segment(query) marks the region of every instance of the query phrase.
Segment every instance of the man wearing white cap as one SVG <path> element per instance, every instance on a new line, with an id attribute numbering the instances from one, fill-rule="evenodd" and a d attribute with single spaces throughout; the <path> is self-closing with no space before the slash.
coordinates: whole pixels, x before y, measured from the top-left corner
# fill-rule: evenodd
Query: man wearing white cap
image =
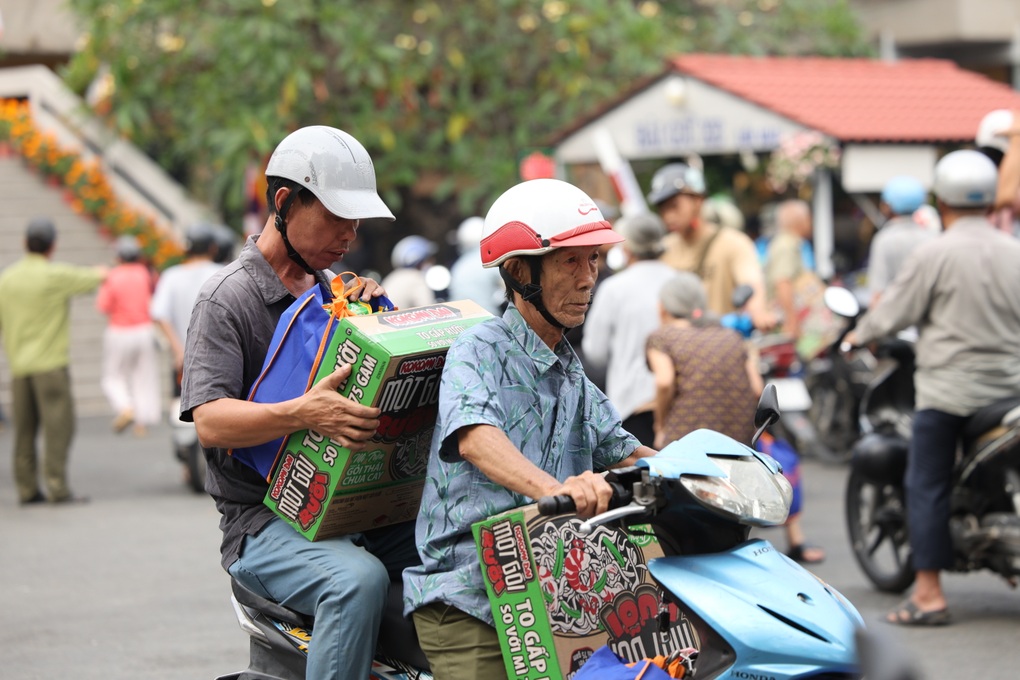
<path id="1" fill-rule="evenodd" d="M 605 511 L 611 495 L 610 486 L 597 472 L 654 452 L 622 429 L 620 417 L 604 395 L 588 379 L 563 333 L 583 323 L 598 273 L 599 247 L 621 241 L 590 197 L 576 187 L 558 180 L 537 178 L 506 190 L 487 213 L 480 247 L 483 267 L 498 268 L 508 290 L 509 307 L 502 317 L 478 325 L 459 336 L 448 351 L 441 382 L 438 414 L 416 535 L 423 563 L 404 572 L 405 611 L 412 612 L 420 642 L 436 678 L 462 680 L 506 678 L 506 672 L 472 536 L 471 524 L 548 495 L 571 495 L 582 517 Z"/>
<path id="2" fill-rule="evenodd" d="M 222 516 L 221 563 L 235 579 L 251 591 L 315 618 L 315 636 L 309 648 L 306 676 L 310 678 L 368 677 L 390 578 L 416 560 L 411 523 L 311 543 L 262 503 L 269 484 L 259 473 L 228 455 L 228 449 L 257 445 L 308 427 L 352 448 L 369 439 L 379 426 L 379 410 L 344 398 L 335 390 L 350 375 L 350 365 L 343 365 L 298 398 L 273 405 L 245 400 L 260 372 L 279 318 L 297 297 L 333 275 L 326 268 L 344 257 L 355 239 L 361 219 L 394 218 L 377 194 L 374 167 L 364 147 L 348 133 L 327 126 L 302 127 L 282 140 L 267 164 L 267 200 L 271 213 L 262 235 L 248 239 L 239 257 L 205 282 L 193 309 L 186 345 L 181 400 L 181 420 L 194 421 L 209 462 L 206 486 Z M 382 290 L 370 281 L 359 299 L 368 301 Z"/>

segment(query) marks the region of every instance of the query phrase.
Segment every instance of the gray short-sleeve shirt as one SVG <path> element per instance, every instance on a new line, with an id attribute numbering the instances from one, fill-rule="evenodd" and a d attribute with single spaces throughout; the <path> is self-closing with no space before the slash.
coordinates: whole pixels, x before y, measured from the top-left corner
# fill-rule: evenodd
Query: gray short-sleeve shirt
<path id="1" fill-rule="evenodd" d="M 200 291 L 192 312 L 186 344 L 181 397 L 181 419 L 191 422 L 194 407 L 222 398 L 246 399 L 261 370 L 278 321 L 294 299 L 256 246 L 253 236 L 246 243 L 238 259 L 227 265 L 207 281 Z M 206 487 L 222 516 L 220 526 L 223 532 L 221 562 L 225 569 L 237 559 L 244 535 L 256 533 L 276 515 L 262 502 L 269 484 L 255 470 L 229 456 L 224 449 L 206 449 L 208 468 Z"/>

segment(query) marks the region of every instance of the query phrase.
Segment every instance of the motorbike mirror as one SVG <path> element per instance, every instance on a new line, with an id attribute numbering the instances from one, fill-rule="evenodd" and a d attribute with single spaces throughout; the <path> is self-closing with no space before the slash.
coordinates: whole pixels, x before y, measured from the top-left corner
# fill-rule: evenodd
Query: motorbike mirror
<path id="1" fill-rule="evenodd" d="M 754 294 L 754 288 L 747 284 L 741 284 L 734 289 L 731 298 L 731 302 L 734 308 L 739 310 L 743 308 Z"/>
<path id="2" fill-rule="evenodd" d="M 767 427 L 779 421 L 781 414 L 779 408 L 776 386 L 771 383 L 765 386 L 759 401 L 755 414 L 754 423 L 757 429 L 751 441 L 751 446 L 753 447 Z"/>
<path id="3" fill-rule="evenodd" d="M 845 288 L 837 286 L 829 286 L 824 292 L 823 299 L 825 304 L 831 311 L 839 316 L 852 319 L 856 317 L 861 311 L 860 304 L 855 295 L 849 290 Z"/>

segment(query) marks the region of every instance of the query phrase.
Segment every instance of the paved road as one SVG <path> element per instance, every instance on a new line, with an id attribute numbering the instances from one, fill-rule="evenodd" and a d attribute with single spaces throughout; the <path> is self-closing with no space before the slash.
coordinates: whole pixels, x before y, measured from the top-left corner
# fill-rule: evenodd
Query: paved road
<path id="1" fill-rule="evenodd" d="M 946 576 L 945 587 L 954 619 L 954 625 L 941 628 L 905 628 L 884 623 L 881 618 L 903 598 L 875 591 L 858 567 L 851 552 L 844 525 L 843 494 L 847 470 L 844 466 L 826 466 L 808 461 L 802 466 L 806 495 L 803 521 L 809 538 L 825 547 L 828 553 L 826 562 L 811 568 L 817 575 L 834 586 L 858 608 L 871 631 L 903 649 L 912 659 L 924 680 L 959 678 L 987 680 L 1015 680 L 1020 677 L 1020 593 L 1010 589 L 1004 580 L 987 573 Z M 777 530 L 769 530 L 767 538 L 783 547 L 782 534 Z"/>
<path id="2" fill-rule="evenodd" d="M 48 680 L 71 677 L 81 680 L 173 679 L 207 680 L 245 666 L 247 638 L 236 625 L 229 599 L 229 581 L 218 562 L 219 516 L 210 498 L 185 490 L 180 468 L 170 453 L 169 427 L 156 428 L 144 439 L 112 434 L 107 419 L 82 419 L 72 454 L 71 482 L 77 493 L 92 497 L 87 505 L 18 507 L 10 475 L 11 433 L 0 433 L 0 677 L 12 680 Z"/>
<path id="3" fill-rule="evenodd" d="M 218 515 L 209 499 L 186 491 L 179 468 L 169 452 L 169 428 L 157 428 L 145 439 L 110 434 L 107 420 L 83 419 L 72 455 L 72 480 L 77 492 L 91 496 L 90 504 L 64 507 L 18 507 L 10 477 L 11 432 L 0 432 L 0 678 L 15 680 L 48 680 L 71 677 L 81 680 L 208 680 L 244 666 L 247 650 L 246 636 L 238 629 L 230 606 L 228 580 L 218 563 Z M 877 621 L 899 598 L 875 592 L 865 581 L 848 550 L 842 516 L 844 468 L 820 466 L 809 461 L 803 466 L 806 486 L 805 525 L 811 539 L 828 549 L 829 559 L 814 570 L 856 604 L 873 630 L 903 647 L 919 664 L 926 680 L 946 678 L 1015 679 L 1020 676 L 1020 595 L 991 575 L 950 576 L 947 588 L 956 623 L 944 629 L 900 629 Z M 782 533 L 772 529 L 765 535 L 782 547 Z"/>

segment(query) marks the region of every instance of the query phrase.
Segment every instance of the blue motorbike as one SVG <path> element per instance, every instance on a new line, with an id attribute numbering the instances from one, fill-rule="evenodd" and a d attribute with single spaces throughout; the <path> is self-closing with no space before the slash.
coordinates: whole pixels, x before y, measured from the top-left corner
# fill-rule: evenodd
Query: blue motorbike
<path id="1" fill-rule="evenodd" d="M 598 525 L 617 522 L 636 527 L 650 524 L 666 556 L 649 562 L 649 570 L 670 603 L 676 606 L 693 626 L 699 645 L 688 661 L 688 674 L 699 679 L 845 679 L 861 677 L 854 639 L 864 625 L 860 614 L 846 598 L 764 540 L 748 538 L 752 527 L 780 526 L 786 519 L 792 491 L 776 460 L 722 434 L 700 429 L 665 447 L 658 455 L 640 460 L 635 466 L 611 472 L 607 478 L 614 486 L 615 507 L 583 523 L 580 532 L 591 532 Z M 765 388 L 755 419 L 758 435 L 780 418 L 775 388 L 771 384 Z M 558 514 L 573 509 L 570 496 L 541 498 L 538 509 L 545 514 Z M 669 616 L 660 620 L 661 633 L 668 635 Z"/>
<path id="2" fill-rule="evenodd" d="M 612 471 L 606 476 L 615 489 L 612 509 L 581 524 L 582 535 L 603 524 L 624 523 L 634 532 L 651 527 L 666 556 L 649 561 L 648 569 L 662 591 L 664 601 L 658 625 L 663 638 L 693 640 L 694 647 L 684 650 L 685 675 L 700 680 L 724 679 L 745 680 L 848 680 L 861 677 L 854 635 L 863 629 L 863 620 L 850 601 L 764 540 L 748 538 L 752 527 L 780 526 L 786 519 L 793 491 L 774 459 L 721 434 L 700 429 L 667 446 L 655 456 L 640 460 L 636 466 Z M 233 601 L 239 624 L 251 637 L 251 664 L 245 671 L 223 676 L 217 680 L 298 680 L 302 677 L 313 621 L 253 594 L 233 583 Z M 399 583 L 391 586 L 391 604 L 380 632 L 380 651 L 372 678 L 432 679 L 409 622 L 400 615 Z M 756 438 L 780 418 L 775 386 L 767 385 L 755 416 Z M 539 511 L 550 516 L 574 511 L 570 496 L 540 498 Z M 669 629 L 682 624 L 669 612 L 683 611 L 683 624 L 694 631 Z"/>

